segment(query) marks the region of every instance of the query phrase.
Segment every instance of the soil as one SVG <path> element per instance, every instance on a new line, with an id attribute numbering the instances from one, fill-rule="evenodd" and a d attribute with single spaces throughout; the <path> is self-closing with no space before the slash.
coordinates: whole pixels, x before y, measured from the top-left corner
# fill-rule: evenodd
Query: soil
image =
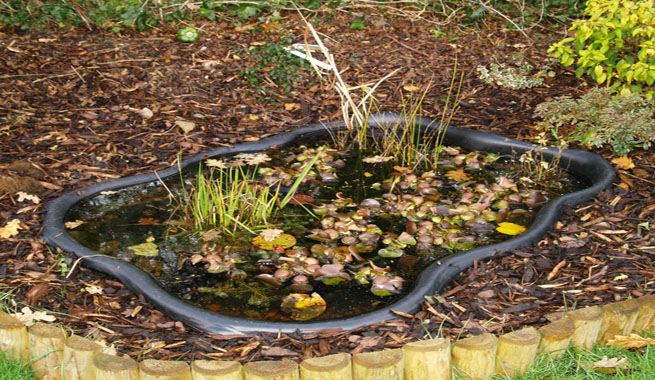
<path id="1" fill-rule="evenodd" d="M 286 357 L 297 360 L 338 352 L 354 353 L 398 346 L 424 337 L 442 334 L 453 339 L 488 332 L 499 334 L 529 325 L 542 326 L 553 313 L 653 293 L 655 236 L 649 223 L 655 213 L 655 160 L 653 149 L 631 153 L 635 168 L 617 168 L 618 178 L 614 185 L 586 204 L 567 210 L 552 232 L 536 245 L 482 261 L 456 278 L 442 293 L 430 298 L 415 315 L 398 315 L 398 319 L 351 331 L 319 331 L 310 333 L 239 335 L 230 336 L 209 334 L 166 317 L 110 277 L 87 269 L 39 239 L 46 202 L 67 192 L 102 181 L 170 167 L 178 159 L 220 146 L 261 139 L 302 125 L 341 118 L 339 97 L 328 80 L 321 82 L 308 70 L 291 75 L 299 87 L 287 93 L 269 77 L 270 67 L 257 71 L 259 82 L 268 88 L 262 95 L 239 74 L 247 67 L 254 67 L 256 61 L 244 51 L 277 39 L 277 26 L 294 33 L 299 43 L 306 30 L 298 16 L 287 15 L 277 24 L 261 24 L 235 28 L 232 20 L 203 24 L 198 42 L 180 43 L 172 30 L 119 34 L 75 28 L 24 31 L 5 30 L 0 33 L 0 118 L 0 226 L 18 218 L 21 228 L 17 235 L 0 240 L 0 284 L 18 310 L 26 305 L 47 311 L 79 335 L 105 339 L 125 355 L 161 359 L 234 359 L 244 361 Z M 440 119 L 455 67 L 464 74 L 460 105 L 451 122 L 462 127 L 499 133 L 512 138 L 531 140 L 536 136 L 534 106 L 562 95 L 579 95 L 591 87 L 567 68 L 554 64 L 542 87 L 512 91 L 479 81 L 476 66 L 524 59 L 539 69 L 550 63 L 546 51 L 549 44 L 562 37 L 563 25 L 540 26 L 528 32 L 531 40 L 493 20 L 473 27 L 441 26 L 447 36 L 434 38 L 431 23 L 375 14 L 369 9 L 364 16 L 371 22 L 364 31 L 350 30 L 353 16 L 343 13 L 321 18 L 317 26 L 349 85 L 373 85 L 380 77 L 398 70 L 375 91 L 379 111 L 399 112 L 412 87 L 431 85 L 423 102 L 422 115 Z M 40 197 L 39 204 L 18 197 L 20 191 Z M 193 129 L 184 131 L 175 121 L 194 122 Z M 611 160 L 609 149 L 595 151 Z"/>

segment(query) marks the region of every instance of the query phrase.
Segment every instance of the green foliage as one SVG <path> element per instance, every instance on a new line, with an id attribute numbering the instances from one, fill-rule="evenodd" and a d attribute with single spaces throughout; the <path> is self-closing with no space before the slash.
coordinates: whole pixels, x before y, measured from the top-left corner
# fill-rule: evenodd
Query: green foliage
<path id="1" fill-rule="evenodd" d="M 4 351 L 0 350 L 0 380 L 34 380 L 35 378 L 28 365 L 24 364 L 19 361 L 8 358 Z"/>
<path id="2" fill-rule="evenodd" d="M 645 1 L 603 0 L 589 0 L 584 13 L 589 17 L 575 22 L 571 28 L 575 33 L 575 37 L 568 37 L 550 47 L 549 52 L 554 56 L 559 58 L 564 65 L 577 64 L 576 76 L 589 75 L 599 84 L 604 84 L 623 94 L 644 91 L 649 99 L 655 94 L 655 41 L 653 37 L 655 30 L 655 8 L 652 0 Z"/>
<path id="3" fill-rule="evenodd" d="M 283 91 L 284 95 L 288 94 L 295 88 L 303 84 L 305 76 L 300 73 L 310 73 L 311 66 L 308 62 L 290 53 L 284 48 L 292 44 L 294 35 L 281 33 L 277 41 L 267 42 L 260 46 L 255 46 L 251 47 L 248 53 L 255 61 L 254 65 L 251 65 L 242 70 L 239 75 L 260 94 L 279 101 L 277 94 L 273 94 L 267 86 L 263 84 L 263 79 L 266 75 Z"/>
<path id="4" fill-rule="evenodd" d="M 355 30 L 365 30 L 366 28 L 365 22 L 359 19 L 355 19 L 351 24 L 350 29 Z"/>
<path id="5" fill-rule="evenodd" d="M 594 88 L 577 100 L 565 96 L 537 106 L 535 114 L 544 119 L 537 127 L 552 134 L 555 138 L 570 142 L 576 142 L 583 146 L 598 147 L 608 144 L 612 147 L 613 154 L 623 156 L 638 147 L 645 149 L 649 148 L 655 141 L 655 120 L 653 116 L 655 102 L 638 94 L 620 95 L 613 96 L 611 90 L 606 88 Z"/>

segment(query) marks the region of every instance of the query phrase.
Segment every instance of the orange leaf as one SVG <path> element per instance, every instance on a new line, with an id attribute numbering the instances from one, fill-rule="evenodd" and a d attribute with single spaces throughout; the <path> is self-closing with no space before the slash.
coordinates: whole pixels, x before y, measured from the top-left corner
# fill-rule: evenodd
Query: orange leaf
<path id="1" fill-rule="evenodd" d="M 617 157 L 611 160 L 612 163 L 616 165 L 618 169 L 628 170 L 634 168 L 635 166 L 631 158 L 627 157 L 628 156 L 625 156 L 621 157 Z"/>
<path id="2" fill-rule="evenodd" d="M 470 177 L 465 173 L 463 168 L 458 169 L 449 171 L 445 174 L 445 177 L 457 181 L 465 181 L 470 179 Z"/>
<path id="3" fill-rule="evenodd" d="M 640 335 L 632 333 L 628 336 L 624 336 L 618 335 L 611 339 L 607 341 L 606 346 L 617 346 L 623 348 L 633 349 L 637 348 L 641 348 L 648 345 L 655 345 L 655 339 L 642 337 Z"/>

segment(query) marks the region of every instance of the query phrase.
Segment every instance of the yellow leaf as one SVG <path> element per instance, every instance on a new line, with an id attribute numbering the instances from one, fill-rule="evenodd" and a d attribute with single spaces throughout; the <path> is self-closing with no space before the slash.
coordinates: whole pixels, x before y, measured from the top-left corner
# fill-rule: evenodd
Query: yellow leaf
<path id="1" fill-rule="evenodd" d="M 628 170 L 634 168 L 635 166 L 631 158 L 624 156 L 622 157 L 617 157 L 611 160 L 611 162 L 617 166 L 620 169 Z"/>
<path id="2" fill-rule="evenodd" d="M 22 228 L 18 219 L 14 219 L 10 221 L 4 226 L 5 227 L 0 228 L 0 237 L 3 238 L 9 238 L 14 236 L 18 234 L 18 230 Z"/>
<path id="3" fill-rule="evenodd" d="M 508 222 L 501 222 L 496 229 L 499 232 L 506 235 L 512 235 L 510 236 L 518 235 L 524 232 L 526 229 L 525 227 L 514 223 Z"/>
<path id="4" fill-rule="evenodd" d="M 295 103 L 285 103 L 284 106 L 286 111 L 291 111 L 298 105 Z"/>
<path id="5" fill-rule="evenodd" d="M 445 174 L 445 177 L 457 181 L 465 181 L 470 179 L 470 177 L 465 173 L 463 168 L 458 169 L 449 171 Z"/>
<path id="6" fill-rule="evenodd" d="M 409 92 L 414 92 L 419 90 L 420 88 L 414 85 L 406 85 L 402 87 L 404 88 L 403 89 Z"/>
<path id="7" fill-rule="evenodd" d="M 146 240 L 146 242 L 154 242 L 155 240 L 155 238 L 151 236 L 152 237 L 148 237 Z"/>
<path id="8" fill-rule="evenodd" d="M 364 172 L 364 176 L 367 177 L 371 177 L 374 175 L 368 172 Z"/>
<path id="9" fill-rule="evenodd" d="M 628 336 L 624 336 L 618 335 L 611 339 L 607 341 L 606 345 L 609 346 L 619 346 L 617 347 L 632 349 L 641 348 L 648 345 L 655 345 L 655 339 L 642 337 L 639 335 L 633 333 Z"/>

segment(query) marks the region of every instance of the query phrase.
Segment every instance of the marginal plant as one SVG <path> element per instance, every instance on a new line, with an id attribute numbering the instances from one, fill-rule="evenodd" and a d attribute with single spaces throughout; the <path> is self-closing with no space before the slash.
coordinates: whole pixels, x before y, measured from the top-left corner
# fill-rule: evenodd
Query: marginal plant
<path id="1" fill-rule="evenodd" d="M 209 167 L 209 173 L 206 173 L 200 165 L 194 186 L 187 192 L 183 185 L 183 202 L 182 207 L 188 218 L 192 219 L 196 230 L 205 231 L 215 228 L 224 233 L 232 235 L 240 228 L 254 234 L 256 230 L 260 230 L 268 227 L 278 210 L 284 208 L 292 199 L 298 188 L 307 177 L 320 156 L 316 155 L 313 159 L 306 161 L 290 187 L 284 188 L 280 181 L 265 183 L 258 176 L 260 164 L 270 160 L 266 153 L 256 154 L 239 154 L 235 156 L 235 160 L 228 162 L 216 159 L 209 159 L 205 161 L 205 166 Z"/>
<path id="2" fill-rule="evenodd" d="M 544 120 L 535 127 L 550 134 L 556 139 L 596 148 L 601 147 L 606 144 L 611 146 L 614 155 L 624 156 L 635 148 L 648 149 L 655 141 L 655 120 L 653 116 L 653 109 L 655 101 L 647 99 L 640 94 L 618 95 L 613 95 L 611 89 L 603 88 L 594 88 L 578 99 L 574 99 L 568 96 L 559 97 L 552 101 L 540 104 L 536 107 L 535 114 Z"/>
<path id="3" fill-rule="evenodd" d="M 552 45 L 548 51 L 566 66 L 577 64 L 576 76 L 588 75 L 596 81 L 624 94 L 645 91 L 647 97 L 651 98 L 655 93 L 653 86 L 655 82 L 655 40 L 652 36 L 655 32 L 655 8 L 652 1 L 616 0 L 588 0 L 584 12 L 588 17 L 574 22 L 570 30 L 575 32 L 574 37 L 568 37 Z"/>

